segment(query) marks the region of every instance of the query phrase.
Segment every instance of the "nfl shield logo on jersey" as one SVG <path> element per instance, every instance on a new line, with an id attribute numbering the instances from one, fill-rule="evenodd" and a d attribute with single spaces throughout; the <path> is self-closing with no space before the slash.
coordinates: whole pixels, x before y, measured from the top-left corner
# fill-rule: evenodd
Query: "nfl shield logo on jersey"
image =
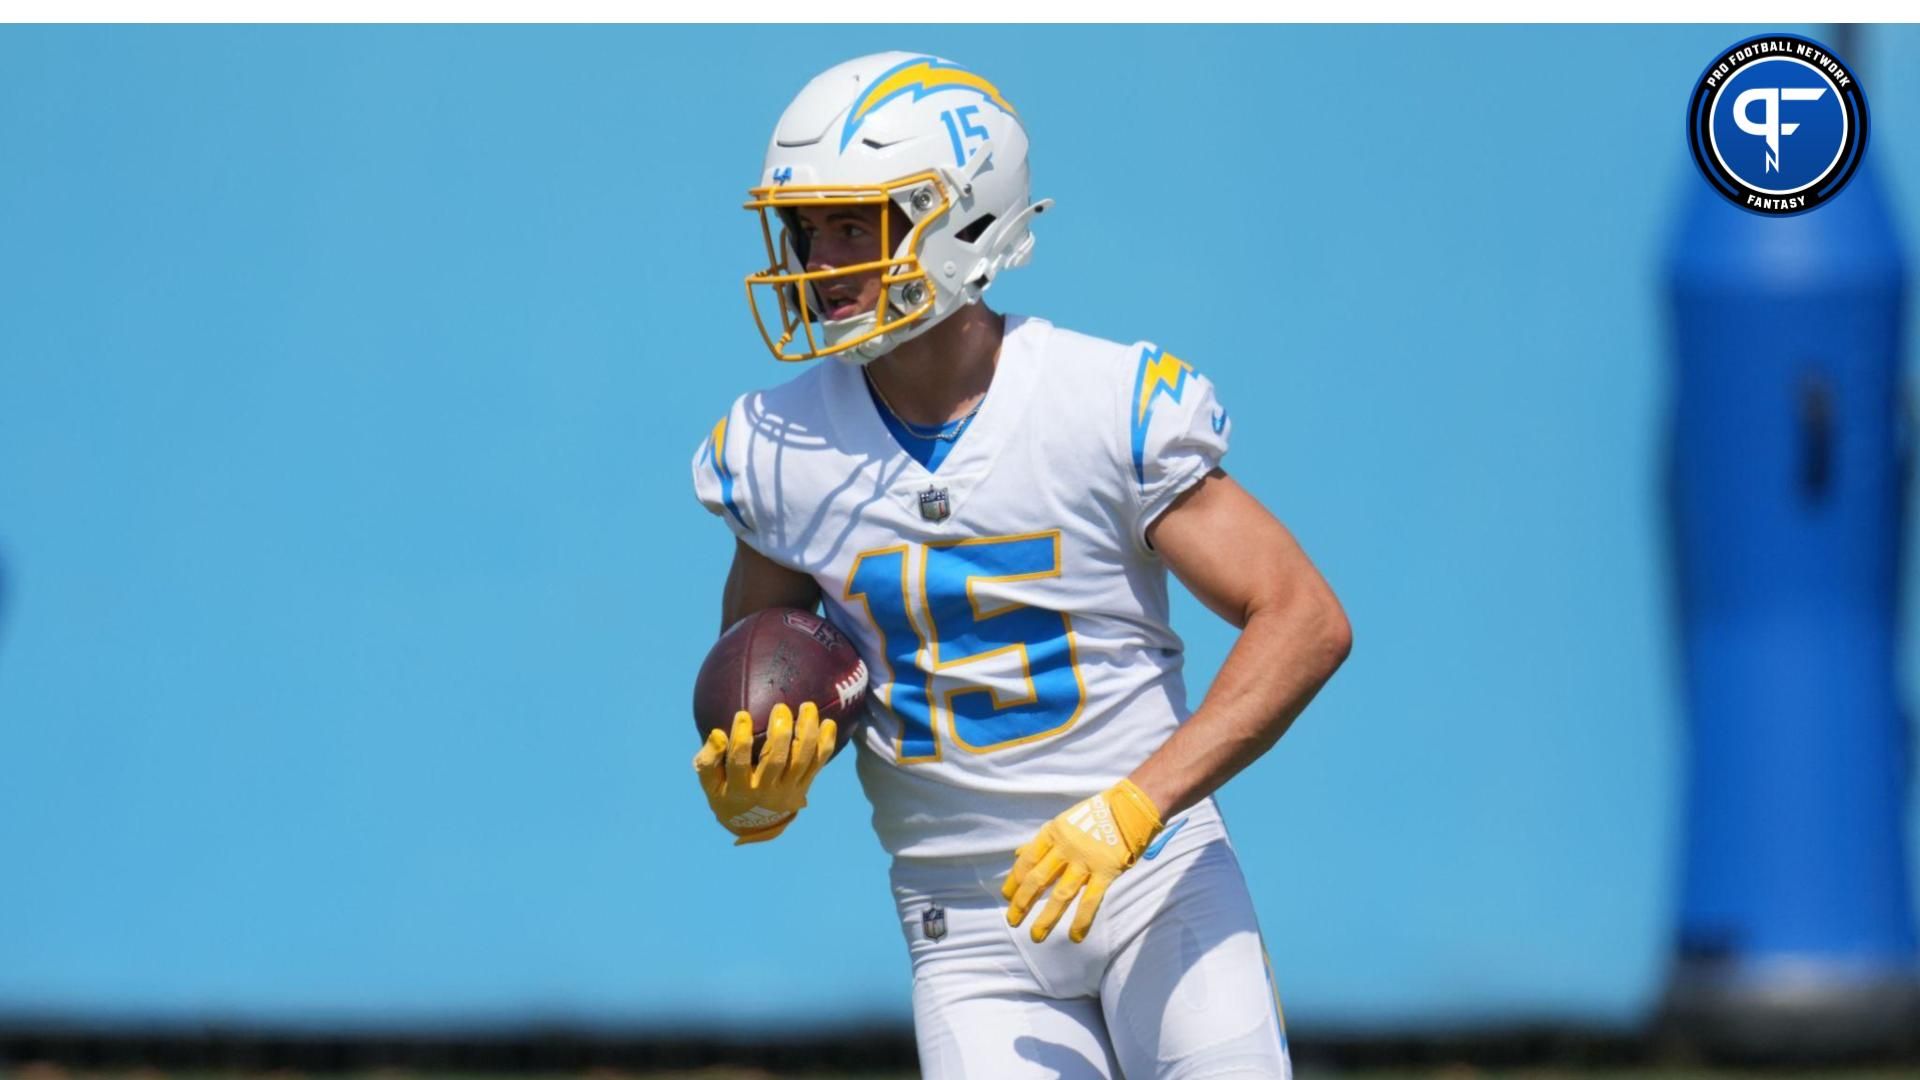
<path id="1" fill-rule="evenodd" d="M 928 940 L 937 942 L 946 936 L 947 928 L 944 909 L 938 906 L 930 906 L 923 914 L 922 922 L 923 934 Z"/>
<path id="2" fill-rule="evenodd" d="M 936 522 L 944 520 L 949 516 L 950 508 L 948 492 L 946 488 L 930 487 L 919 495 L 919 508 L 924 519 Z"/>

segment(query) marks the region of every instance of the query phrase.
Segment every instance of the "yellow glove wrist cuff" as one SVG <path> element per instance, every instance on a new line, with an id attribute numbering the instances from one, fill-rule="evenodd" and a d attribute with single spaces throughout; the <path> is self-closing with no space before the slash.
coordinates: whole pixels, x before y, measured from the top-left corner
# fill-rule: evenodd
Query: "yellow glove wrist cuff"
<path id="1" fill-rule="evenodd" d="M 1129 864 L 1140 855 L 1164 826 L 1160 812 L 1154 801 L 1129 779 L 1123 779 L 1106 792 L 1106 800 L 1129 853 Z"/>

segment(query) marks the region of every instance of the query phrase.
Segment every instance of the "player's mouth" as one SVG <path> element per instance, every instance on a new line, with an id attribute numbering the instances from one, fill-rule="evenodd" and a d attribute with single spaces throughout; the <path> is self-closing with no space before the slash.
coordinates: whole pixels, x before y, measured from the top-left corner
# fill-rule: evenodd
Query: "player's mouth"
<path id="1" fill-rule="evenodd" d="M 857 315 L 863 310 L 856 291 L 835 288 L 826 290 L 822 296 L 824 313 L 827 319 L 836 321 Z"/>

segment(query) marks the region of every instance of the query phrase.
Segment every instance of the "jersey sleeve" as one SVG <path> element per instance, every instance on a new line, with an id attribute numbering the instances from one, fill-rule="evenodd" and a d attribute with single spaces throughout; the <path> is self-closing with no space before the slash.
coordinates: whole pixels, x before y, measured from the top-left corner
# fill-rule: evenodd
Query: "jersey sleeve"
<path id="1" fill-rule="evenodd" d="M 747 465 L 746 441 L 736 422 L 742 411 L 737 404 L 715 423 L 694 454 L 691 465 L 696 496 L 706 509 L 721 519 L 738 537 L 757 548 L 759 540 L 741 476 Z"/>
<path id="2" fill-rule="evenodd" d="M 1127 479 L 1135 495 L 1137 511 L 1132 526 L 1133 537 L 1143 550 L 1152 550 L 1145 537 L 1148 527 L 1184 492 L 1217 466 L 1227 451 L 1231 425 L 1226 409 L 1218 402 L 1213 384 L 1186 362 L 1149 343 L 1138 347 L 1137 363 L 1126 405 L 1129 423 L 1130 472 Z"/>

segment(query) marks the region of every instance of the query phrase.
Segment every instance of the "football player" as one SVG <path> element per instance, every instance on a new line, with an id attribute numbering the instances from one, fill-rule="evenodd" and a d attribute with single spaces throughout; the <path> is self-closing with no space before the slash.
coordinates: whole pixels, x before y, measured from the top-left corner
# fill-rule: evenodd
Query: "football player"
<path id="1" fill-rule="evenodd" d="M 746 281 L 766 345 L 780 361 L 817 361 L 783 384 L 738 398 L 692 461 L 697 496 L 736 536 L 721 627 L 767 606 L 819 606 L 856 640 L 875 678 L 856 765 L 883 845 L 914 972 L 913 1004 L 922 1069 L 929 1078 L 1290 1076 L 1285 1030 L 1253 907 L 1212 792 L 1274 745 L 1348 654 L 1351 631 L 1336 598 L 1283 525 L 1220 468 L 1233 424 L 1207 377 L 1154 343 L 1115 343 L 987 308 L 981 297 L 998 274 L 1029 260 L 1033 219 L 1051 204 L 1030 199 L 1027 136 L 1014 106 L 988 79 L 938 57 L 889 52 L 839 64 L 811 81 L 781 116 L 747 207 L 758 214 L 769 265 Z M 808 706 L 773 714 L 760 761 L 752 761 L 750 717 L 712 735 L 693 762 L 718 819 L 744 843 L 768 840 L 789 827 L 837 733 Z M 1187 706 L 1180 641 L 1168 623 L 1167 571 L 1241 633 L 1199 709 Z"/>

